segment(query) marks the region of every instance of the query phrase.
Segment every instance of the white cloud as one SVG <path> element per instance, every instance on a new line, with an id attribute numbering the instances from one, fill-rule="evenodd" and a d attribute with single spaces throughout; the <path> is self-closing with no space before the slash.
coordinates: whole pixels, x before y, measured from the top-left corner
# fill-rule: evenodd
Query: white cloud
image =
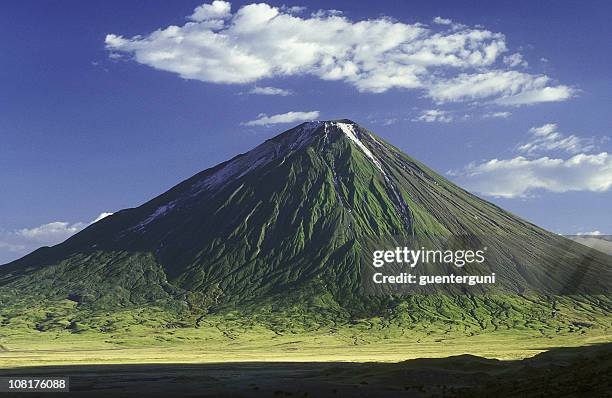
<path id="1" fill-rule="evenodd" d="M 107 217 L 114 213 L 105 212 L 99 215 L 92 222 L 80 222 L 72 223 L 61 221 L 57 221 L 30 228 L 24 228 L 13 231 L 6 231 L 0 230 L 0 264 L 11 261 L 28 253 L 42 246 L 51 246 L 61 242 L 80 231 L 86 227 Z"/>
<path id="2" fill-rule="evenodd" d="M 282 7 L 281 5 L 281 10 L 285 11 L 292 14 L 299 14 L 304 12 L 305 10 L 306 12 L 307 7 L 303 6 L 289 6 L 283 5 Z"/>
<path id="3" fill-rule="evenodd" d="M 433 21 L 435 24 L 444 25 L 450 25 L 454 22 L 451 19 L 443 18 L 439 16 L 438 16 L 434 18 Z"/>
<path id="4" fill-rule="evenodd" d="M 600 192 L 607 191 L 612 187 L 612 156 L 606 152 L 596 154 L 578 154 L 566 160 L 544 157 L 533 159 L 528 159 L 522 156 L 504 160 L 493 159 L 479 164 L 473 163 L 458 171 L 452 171 L 447 174 L 456 177 L 459 184 L 472 191 L 491 196 L 511 198 L 529 196 L 533 191 L 544 190 L 553 192 L 584 191 Z"/>
<path id="5" fill-rule="evenodd" d="M 567 86 L 551 86 L 549 77 L 524 74 L 506 76 L 500 87 L 504 71 L 495 70 L 504 63 L 500 59 L 507 50 L 504 35 L 478 27 L 468 27 L 440 17 L 435 18 L 436 28 L 430 28 L 420 23 L 402 23 L 384 16 L 355 22 L 336 10 L 321 10 L 304 17 L 295 14 L 301 10 L 285 7 L 274 7 L 264 3 L 244 5 L 232 13 L 230 2 L 216 1 L 196 8 L 185 25 L 161 28 L 151 33 L 127 38 L 113 33 L 106 36 L 106 47 L 113 58 L 123 54 L 144 65 L 178 74 L 183 78 L 223 84 L 243 84 L 280 76 L 312 75 L 324 80 L 341 80 L 364 92 L 381 93 L 393 88 L 422 90 L 439 102 L 487 99 L 503 99 L 499 104 L 514 105 L 568 99 L 573 93 Z M 519 55 L 510 55 L 507 61 L 517 63 Z"/>
<path id="6" fill-rule="evenodd" d="M 473 162 L 462 169 L 448 172 L 449 175 L 456 177 L 459 183 L 470 190 L 487 195 L 510 198 L 517 197 L 528 197 L 533 191 L 544 190 L 555 192 L 582 191 L 603 192 L 612 188 L 612 155 L 607 152 L 596 154 L 589 154 L 595 147 L 595 138 L 582 138 L 575 135 L 567 136 L 559 132 L 557 124 L 549 123 L 538 127 L 533 127 L 529 130 L 530 140 L 517 146 L 517 151 L 526 155 L 508 159 L 494 159 L 478 163 Z M 541 154 L 556 151 L 566 152 L 574 155 L 567 159 L 548 157 Z"/>
<path id="7" fill-rule="evenodd" d="M 62 241 L 73 235 L 86 227 L 107 217 L 114 213 L 103 212 L 91 222 L 87 223 L 79 222 L 71 224 L 67 222 L 57 221 L 30 228 L 21 229 L 15 232 L 18 236 L 34 241 L 49 244 L 54 244 Z"/>
<path id="8" fill-rule="evenodd" d="M 524 60 L 522 55 L 519 53 L 516 53 L 503 57 L 503 62 L 510 67 L 516 67 L 518 66 L 527 67 L 528 65 L 527 61 Z"/>
<path id="9" fill-rule="evenodd" d="M 455 31 L 467 28 L 467 26 L 463 24 L 454 22 L 453 20 L 447 18 L 443 18 L 439 16 L 433 18 L 432 22 L 437 25 L 441 25 L 446 27 L 453 31 Z M 482 27 L 478 26 L 476 27 L 480 28 Z"/>
<path id="10" fill-rule="evenodd" d="M 579 236 L 587 235 L 596 236 L 600 236 L 604 234 L 602 232 L 598 230 L 593 230 L 595 231 L 585 232 L 579 232 L 575 234 Z"/>
<path id="11" fill-rule="evenodd" d="M 515 71 L 492 70 L 487 72 L 472 74 L 463 74 L 448 80 L 441 80 L 434 83 L 429 91 L 429 96 L 437 102 L 455 102 L 469 100 L 473 101 L 487 99 L 494 103 L 501 105 L 523 105 L 541 102 L 559 101 L 567 99 L 575 94 L 575 90 L 569 87 L 561 85 L 553 87 L 548 86 L 551 79 L 544 75 L 533 75 Z"/>
<path id="12" fill-rule="evenodd" d="M 515 95 L 503 97 L 494 101 L 500 105 L 505 105 L 514 106 L 535 104 L 535 103 L 564 101 L 572 97 L 576 94 L 576 90 L 567 86 L 561 85 L 553 87 L 544 87 L 523 91 Z"/>
<path id="13" fill-rule="evenodd" d="M 88 224 L 82 223 L 69 224 L 68 222 L 53 222 L 45 224 L 30 229 L 26 228 L 20 230 L 15 233 L 24 238 L 43 243 L 50 242 L 57 242 L 62 241 L 84 228 Z"/>
<path id="14" fill-rule="evenodd" d="M 222 20 L 227 18 L 231 16 L 231 3 L 224 1 L 215 0 L 210 4 L 203 4 L 195 8 L 193 14 L 187 19 L 197 22 L 207 21 L 214 20 Z"/>
<path id="15" fill-rule="evenodd" d="M 257 119 L 242 123 L 243 125 L 250 126 L 266 126 L 274 124 L 280 124 L 314 120 L 319 117 L 319 111 L 312 111 L 310 112 L 290 112 L 268 116 L 265 114 L 259 114 Z"/>
<path id="16" fill-rule="evenodd" d="M 342 11 L 335 9 L 330 9 L 326 10 L 320 9 L 310 14 L 312 18 L 322 18 L 334 16 L 340 16 L 344 13 Z"/>
<path id="17" fill-rule="evenodd" d="M 286 96 L 291 95 L 294 93 L 290 90 L 273 87 L 266 87 L 254 86 L 249 92 L 250 94 L 267 95 L 273 95 Z"/>
<path id="18" fill-rule="evenodd" d="M 501 111 L 497 112 L 492 112 L 486 113 L 481 116 L 484 118 L 507 118 L 511 116 L 512 114 L 511 112 L 505 111 Z"/>
<path id="19" fill-rule="evenodd" d="M 435 109 L 429 110 L 423 110 L 417 118 L 413 119 L 413 121 L 418 121 L 430 123 L 437 122 L 444 123 L 448 123 L 454 120 L 452 115 L 448 112 L 443 110 Z"/>
<path id="20" fill-rule="evenodd" d="M 530 155 L 552 151 L 564 151 L 573 154 L 590 151 L 595 148 L 595 140 L 592 138 L 583 138 L 573 135 L 566 136 L 558 131 L 558 126 L 554 123 L 549 123 L 539 127 L 534 127 L 529 130 L 531 137 L 529 141 L 518 146 L 518 151 Z"/>

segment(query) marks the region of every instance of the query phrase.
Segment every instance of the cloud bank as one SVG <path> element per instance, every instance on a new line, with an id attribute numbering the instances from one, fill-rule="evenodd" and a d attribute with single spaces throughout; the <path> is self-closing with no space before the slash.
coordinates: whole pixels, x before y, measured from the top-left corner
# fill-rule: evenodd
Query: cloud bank
<path id="1" fill-rule="evenodd" d="M 534 154 L 553 151 L 563 151 L 573 154 L 583 152 L 588 152 L 592 150 L 596 147 L 594 138 L 582 138 L 572 134 L 567 136 L 559 132 L 557 124 L 549 123 L 539 127 L 534 127 L 529 130 L 531 136 L 530 140 L 522 144 L 518 147 L 518 151 L 528 154 Z"/>
<path id="2" fill-rule="evenodd" d="M 609 190 L 612 186 L 612 156 L 606 152 L 596 154 L 579 154 L 564 160 L 556 158 L 543 157 L 535 159 L 528 159 L 522 156 L 504 160 L 493 159 L 480 164 L 472 163 L 459 172 L 451 172 L 450 174 L 458 177 L 458 182 L 473 191 L 496 197 L 512 198 L 519 197 L 526 197 L 534 191 L 540 189 L 555 192 L 582 191 L 603 192 Z"/>
<path id="3" fill-rule="evenodd" d="M 56 243 L 64 240 L 81 230 L 87 225 L 89 225 L 81 222 L 73 224 L 69 224 L 68 222 L 52 222 L 28 229 L 28 228 L 17 230 L 16 234 L 21 237 L 33 241 L 43 243 Z"/>
<path id="4" fill-rule="evenodd" d="M 277 124 L 281 124 L 299 122 L 314 120 L 318 118 L 320 114 L 319 111 L 303 112 L 294 112 L 290 112 L 268 116 L 265 114 L 260 114 L 257 119 L 242 123 L 243 125 L 248 126 L 265 126 Z"/>
<path id="5" fill-rule="evenodd" d="M 565 85 L 559 85 L 546 75 L 535 75 L 507 69 L 525 64 L 521 54 L 517 53 L 504 57 L 507 47 L 504 35 L 481 28 L 471 28 L 440 17 L 435 18 L 433 27 L 419 23 L 408 24 L 384 17 L 353 21 L 336 10 L 321 10 L 303 17 L 303 9 L 297 11 L 287 7 L 276 7 L 263 3 L 242 6 L 233 12 L 230 2 L 215 1 L 197 7 L 184 25 L 163 27 L 151 33 L 130 37 L 109 33 L 104 41 L 111 57 L 127 57 L 138 63 L 177 74 L 183 78 L 221 84 L 244 84 L 275 77 L 310 75 L 320 79 L 344 81 L 362 92 L 381 93 L 391 89 L 419 89 L 436 102 L 487 101 L 510 106 L 565 100 L 574 95 L 575 90 Z"/>
<path id="6" fill-rule="evenodd" d="M 516 71 L 491 70 L 487 72 L 472 74 L 463 73 L 451 79 L 441 79 L 433 83 L 429 90 L 428 96 L 438 103 L 470 101 L 485 101 L 499 105 L 509 105 L 514 106 L 535 104 L 541 102 L 549 102 L 562 101 L 570 98 L 575 94 L 575 90 L 566 86 L 551 86 L 551 79 L 544 75 L 533 75 Z"/>
<path id="7" fill-rule="evenodd" d="M 513 198 L 530 196 L 534 191 L 543 190 L 554 192 L 582 191 L 603 192 L 612 189 L 612 155 L 607 152 L 589 153 L 596 148 L 593 139 L 571 135 L 567 136 L 559 132 L 557 124 L 551 123 L 538 127 L 534 127 L 529 130 L 530 138 L 527 142 L 519 145 L 516 150 L 523 155 L 508 159 L 494 159 L 479 163 L 472 163 L 460 170 L 451 171 L 447 173 L 455 178 L 459 184 L 474 192 L 496 197 Z M 544 156 L 543 155 L 550 152 L 570 153 L 574 155 L 566 159 Z"/>
<path id="8" fill-rule="evenodd" d="M 30 228 L 25 228 L 14 231 L 8 232 L 0 230 L 0 264 L 13 260 L 26 254 L 42 246 L 51 246 L 60 243 L 90 225 L 103 219 L 113 214 L 109 212 L 105 212 L 98 215 L 92 222 L 80 222 L 72 223 L 61 221 L 57 221 Z"/>

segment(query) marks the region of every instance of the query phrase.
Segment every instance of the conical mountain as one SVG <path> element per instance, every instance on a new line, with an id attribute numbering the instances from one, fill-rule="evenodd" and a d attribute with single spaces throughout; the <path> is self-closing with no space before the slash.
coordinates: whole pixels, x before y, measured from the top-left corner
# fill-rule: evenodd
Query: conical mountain
<path id="1" fill-rule="evenodd" d="M 361 264 L 371 239 L 426 239 L 465 237 L 476 244 L 485 239 L 497 262 L 498 287 L 502 293 L 574 294 L 607 293 L 610 285 L 609 257 L 539 228 L 460 188 L 352 121 L 340 120 L 303 123 L 267 141 L 250 151 L 202 172 L 139 207 L 120 211 L 92 225 L 59 245 L 42 249 L 0 268 L 0 286 L 22 294 L 69 299 L 98 306 L 183 302 L 188 295 L 197 294 L 215 305 L 253 303 L 273 297 L 295 298 L 314 288 L 318 294 L 347 307 L 366 301 Z"/>

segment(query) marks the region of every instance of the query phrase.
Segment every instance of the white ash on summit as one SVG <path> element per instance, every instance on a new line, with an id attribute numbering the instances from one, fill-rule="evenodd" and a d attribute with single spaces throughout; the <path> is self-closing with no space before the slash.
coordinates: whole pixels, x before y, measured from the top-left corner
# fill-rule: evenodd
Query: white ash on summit
<path id="1" fill-rule="evenodd" d="M 226 163 L 218 170 L 201 180 L 194 185 L 194 191 L 199 191 L 205 189 L 215 189 L 220 187 L 247 174 L 254 169 L 264 166 L 275 159 L 300 149 L 309 144 L 314 136 L 313 132 L 319 128 L 322 124 L 321 122 L 313 121 L 301 125 L 289 131 L 287 137 L 281 140 L 271 139 L 266 141 L 248 152 L 237 156 Z"/>
<path id="2" fill-rule="evenodd" d="M 346 123 L 340 122 L 331 122 L 331 126 L 337 126 L 349 139 L 355 143 L 358 147 L 374 164 L 381 172 L 386 179 L 387 176 L 383 168 L 381 163 L 363 143 L 358 137 L 353 124 Z"/>
<path id="3" fill-rule="evenodd" d="M 268 140 L 246 153 L 239 155 L 219 166 L 194 183 L 188 191 L 166 204 L 159 206 L 134 228 L 142 231 L 146 225 L 166 215 L 171 211 L 178 208 L 203 192 L 208 191 L 218 191 L 228 184 L 237 180 L 255 170 L 265 166 L 276 159 L 283 158 L 311 144 L 315 138 L 321 134 L 328 135 L 332 131 L 340 132 L 348 138 L 374 165 L 380 171 L 386 182 L 390 182 L 389 177 L 385 172 L 382 164 L 359 137 L 361 133 L 357 131 L 356 124 L 347 120 L 340 120 L 336 121 L 313 121 L 304 123 L 273 138 Z"/>

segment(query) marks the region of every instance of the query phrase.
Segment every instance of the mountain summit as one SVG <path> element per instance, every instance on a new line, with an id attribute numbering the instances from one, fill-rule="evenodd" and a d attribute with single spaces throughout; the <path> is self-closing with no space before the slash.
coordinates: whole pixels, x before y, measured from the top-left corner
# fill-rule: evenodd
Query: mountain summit
<path id="1" fill-rule="evenodd" d="M 386 237 L 413 239 L 465 236 L 473 238 L 486 237 L 499 262 L 498 275 L 500 292 L 521 294 L 532 292 L 550 294 L 606 292 L 610 285 L 609 270 L 610 258 L 529 223 L 465 191 L 352 121 L 344 119 L 303 123 L 263 143 L 252 150 L 199 173 L 139 207 L 120 211 L 94 224 L 60 244 L 40 249 L 0 268 L 0 286 L 27 294 L 68 299 L 97 306 L 182 302 L 190 295 L 197 294 L 215 305 L 254 303 L 274 297 L 295 298 L 316 294 L 348 307 L 367 301 L 362 284 L 361 260 L 369 240 Z M 586 259 L 589 265 L 587 274 L 583 273 Z"/>

